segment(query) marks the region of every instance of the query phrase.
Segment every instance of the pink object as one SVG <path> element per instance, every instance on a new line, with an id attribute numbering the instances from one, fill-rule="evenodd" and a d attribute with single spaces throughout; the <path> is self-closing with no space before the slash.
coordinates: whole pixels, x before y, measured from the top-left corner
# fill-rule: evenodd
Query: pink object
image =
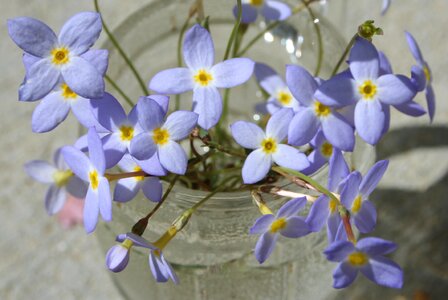
<path id="1" fill-rule="evenodd" d="M 84 199 L 77 198 L 69 194 L 68 194 L 66 202 L 61 210 L 58 214 L 58 220 L 64 229 L 69 229 L 78 224 L 82 224 L 83 220 L 83 213 Z"/>

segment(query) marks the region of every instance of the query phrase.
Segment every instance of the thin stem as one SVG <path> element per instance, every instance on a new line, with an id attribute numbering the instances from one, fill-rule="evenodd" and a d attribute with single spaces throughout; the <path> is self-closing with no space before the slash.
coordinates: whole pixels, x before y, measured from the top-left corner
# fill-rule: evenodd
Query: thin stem
<path id="1" fill-rule="evenodd" d="M 140 75 L 129 58 L 125 53 L 118 42 L 113 35 L 103 20 L 102 23 L 103 23 L 103 27 L 110 40 L 131 70 L 138 82 L 140 86 L 142 91 L 145 96 L 149 94 L 149 92 L 147 88 Z M 94 4 L 96 12 L 100 13 L 100 9 L 99 7 L 98 0 L 94 0 Z"/>
<path id="2" fill-rule="evenodd" d="M 321 68 L 323 60 L 324 51 L 323 44 L 322 36 L 319 23 L 317 18 L 316 18 L 314 13 L 312 9 L 309 7 L 308 2 L 303 1 L 304 4 L 312 20 L 317 37 L 318 41 L 318 57 L 316 67 L 314 74 L 315 78 L 319 75 Z"/>
<path id="3" fill-rule="evenodd" d="M 237 18 L 235 23 L 228 41 L 225 53 L 223 60 L 224 60 L 228 59 L 232 45 L 241 22 L 242 12 L 242 5 L 241 0 L 237 0 L 237 7 L 238 11 Z"/>
<path id="4" fill-rule="evenodd" d="M 133 102 L 123 91 L 108 75 L 105 75 L 105 78 L 108 83 L 112 85 L 115 90 L 121 95 L 128 104 L 132 107 L 135 105 Z"/>
<path id="5" fill-rule="evenodd" d="M 333 70 L 331 74 L 331 76 L 334 76 L 338 71 L 342 63 L 345 59 L 348 53 L 352 47 L 355 42 L 357 36 L 358 36 L 357 32 L 351 39 L 345 49 L 343 53 Z"/>

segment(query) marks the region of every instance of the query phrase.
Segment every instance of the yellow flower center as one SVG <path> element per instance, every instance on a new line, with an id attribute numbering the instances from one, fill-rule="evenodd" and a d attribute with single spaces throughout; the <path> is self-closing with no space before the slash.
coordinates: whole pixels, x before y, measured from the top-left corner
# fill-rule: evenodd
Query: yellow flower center
<path id="1" fill-rule="evenodd" d="M 98 187 L 99 183 L 98 174 L 96 170 L 94 170 L 89 173 L 89 178 L 90 184 L 93 190 L 96 190 Z"/>
<path id="2" fill-rule="evenodd" d="M 365 254 L 361 252 L 352 252 L 348 257 L 348 262 L 353 266 L 361 266 L 365 265 L 368 261 L 368 256 Z"/>
<path id="3" fill-rule="evenodd" d="M 292 99 L 292 95 L 288 92 L 282 91 L 280 91 L 277 96 L 278 101 L 283 105 L 285 106 L 290 104 Z"/>
<path id="4" fill-rule="evenodd" d="M 58 47 L 60 48 L 55 48 L 51 50 L 52 62 L 53 64 L 57 65 L 61 65 L 66 64 L 69 60 L 69 50 L 65 47 Z"/>
<path id="5" fill-rule="evenodd" d="M 156 145 L 163 145 L 169 142 L 169 137 L 170 136 L 168 130 L 162 128 L 158 128 L 153 131 L 153 139 Z"/>
<path id="6" fill-rule="evenodd" d="M 327 158 L 331 156 L 333 152 L 333 147 L 330 143 L 326 142 L 324 142 L 321 147 L 321 152 L 323 155 L 323 156 L 327 157 Z"/>
<path id="7" fill-rule="evenodd" d="M 120 137 L 122 141 L 128 141 L 132 140 L 132 139 L 134 135 L 134 128 L 130 126 L 124 126 L 124 125 L 120 127 Z"/>
<path id="8" fill-rule="evenodd" d="M 194 81 L 202 86 L 208 86 L 213 79 L 213 77 L 210 73 L 203 69 L 200 69 L 194 76 Z"/>
<path id="9" fill-rule="evenodd" d="M 371 100 L 377 93 L 377 86 L 370 80 L 365 80 L 358 88 L 360 93 L 363 99 Z"/>
<path id="10" fill-rule="evenodd" d="M 426 65 L 423 69 L 426 79 L 428 83 L 431 81 L 431 73 L 428 67 Z"/>
<path id="11" fill-rule="evenodd" d="M 317 101 L 315 101 L 314 106 L 315 114 L 319 117 L 324 117 L 329 115 L 331 111 L 330 107 L 327 106 Z"/>
<path id="12" fill-rule="evenodd" d="M 70 170 L 67 170 L 63 171 L 57 171 L 53 173 L 53 178 L 56 185 L 56 186 L 61 187 L 66 185 L 71 177 L 73 176 L 73 172 Z"/>
<path id="13" fill-rule="evenodd" d="M 353 203 L 352 204 L 351 210 L 353 213 L 357 213 L 361 209 L 362 203 L 362 199 L 361 195 L 358 195 L 355 199 Z"/>
<path id="14" fill-rule="evenodd" d="M 270 227 L 270 231 L 271 233 L 275 233 L 285 228 L 287 224 L 287 222 L 285 218 L 281 218 L 277 219 L 273 222 L 272 223 Z"/>
<path id="15" fill-rule="evenodd" d="M 277 151 L 277 145 L 276 141 L 272 138 L 267 138 L 263 140 L 261 144 L 262 150 L 267 154 L 271 154 Z"/>
<path id="16" fill-rule="evenodd" d="M 264 0 L 250 0 L 249 3 L 254 6 L 261 6 L 263 4 Z"/>
<path id="17" fill-rule="evenodd" d="M 129 249 L 133 246 L 133 242 L 131 240 L 127 239 L 125 239 L 121 244 L 123 247 L 129 250 L 131 250 Z"/>
<path id="18" fill-rule="evenodd" d="M 63 98 L 68 99 L 73 99 L 77 97 L 77 94 L 71 90 L 67 84 L 63 83 L 61 86 L 62 94 Z"/>
<path id="19" fill-rule="evenodd" d="M 143 176 L 137 176 L 135 177 L 134 177 L 136 181 L 141 181 L 145 179 L 145 177 Z M 136 166 L 133 170 L 134 172 L 138 172 L 142 170 L 139 166 Z"/>
<path id="20" fill-rule="evenodd" d="M 332 199 L 331 199 L 329 203 L 329 207 L 330 213 L 334 213 L 336 211 L 338 204 L 338 202 L 336 200 Z"/>

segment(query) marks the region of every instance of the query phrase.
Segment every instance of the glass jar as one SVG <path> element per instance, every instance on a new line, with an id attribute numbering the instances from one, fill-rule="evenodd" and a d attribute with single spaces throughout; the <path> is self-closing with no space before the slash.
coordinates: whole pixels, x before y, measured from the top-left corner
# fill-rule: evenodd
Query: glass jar
<path id="1" fill-rule="evenodd" d="M 297 239 L 280 238 L 271 257 L 261 266 L 255 259 L 252 252 L 258 237 L 247 234 L 249 229 L 260 214 L 254 205 L 248 191 L 228 193 L 218 193 L 195 213 L 187 225 L 169 244 L 164 250 L 164 255 L 172 264 L 181 282 L 177 287 L 171 283 L 159 284 L 152 278 L 148 264 L 148 252 L 139 248 L 132 248 L 130 262 L 126 269 L 120 273 L 111 275 L 125 299 L 323 299 L 332 293 L 331 269 L 335 267 L 324 259 L 322 252 L 327 243 L 325 231 Z M 177 66 L 177 42 L 179 31 L 187 16 L 189 8 L 194 1 L 156 1 L 143 7 L 131 15 L 115 30 L 114 34 L 146 81 L 159 71 Z M 297 63 L 313 71 L 317 61 L 317 42 L 313 25 L 305 10 L 265 36 L 246 55 L 256 61 L 267 63 L 284 76 L 285 64 Z M 206 196 L 207 192 L 188 189 L 180 185 L 176 185 L 159 211 L 153 216 L 144 235 L 150 241 L 156 240 L 182 212 Z M 116 234 L 128 232 L 134 223 L 149 212 L 154 205 L 141 196 L 128 203 L 114 206 L 112 223 L 99 223 L 97 235 L 105 253 L 114 244 Z M 216 48 L 215 61 L 219 61 L 223 54 L 234 20 L 232 13 L 233 1 L 206 0 L 204 4 L 205 15 L 210 15 L 210 27 Z M 252 79 L 247 83 L 232 90 L 230 100 L 231 121 L 237 119 L 249 120 L 256 104 L 263 100 L 256 81 Z M 323 17 L 318 16 L 324 43 L 324 56 L 321 75 L 328 76 L 346 44 Z M 136 101 L 141 94 L 138 83 L 110 44 L 106 42 L 105 47 L 111 50 L 108 74 Z M 373 164 L 375 150 L 358 139 L 354 154 L 346 156 L 355 168 L 364 172 Z M 285 198 L 269 196 L 264 198 L 270 207 L 275 211 L 285 202 Z M 259 32 L 264 25 L 260 21 L 244 36 L 243 45 Z M 191 110 L 191 93 L 181 94 L 181 108 Z M 326 185 L 327 168 L 323 167 L 312 177 Z M 303 213 L 308 213 L 309 206 Z"/>

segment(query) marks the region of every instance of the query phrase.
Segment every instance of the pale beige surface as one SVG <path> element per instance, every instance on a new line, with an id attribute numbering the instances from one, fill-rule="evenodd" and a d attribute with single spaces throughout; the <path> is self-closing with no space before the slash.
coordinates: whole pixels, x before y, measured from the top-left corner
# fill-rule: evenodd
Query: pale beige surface
<path id="1" fill-rule="evenodd" d="M 49 218 L 42 207 L 45 187 L 32 181 L 25 176 L 22 166 L 27 160 L 39 158 L 48 159 L 50 151 L 61 145 L 72 143 L 77 132 L 72 130 L 75 124 L 73 116 L 53 132 L 39 135 L 31 133 L 30 126 L 31 114 L 35 104 L 17 102 L 17 88 L 23 77 L 23 68 L 21 64 L 21 53 L 8 37 L 5 26 L 7 17 L 30 16 L 43 20 L 53 28 L 59 28 L 68 17 L 79 11 L 93 9 L 92 1 L 66 0 L 18 0 L 12 1 L 0 0 L 0 60 L 1 64 L 0 83 L 2 103 L 0 110 L 0 164 L 2 168 L 0 197 L 2 205 L 0 211 L 1 228 L 0 233 L 0 299 L 121 299 L 114 287 L 104 266 L 104 253 L 99 252 L 94 235 L 86 236 L 83 229 L 79 227 L 71 231 L 63 231 L 53 218 Z M 387 17 L 379 18 L 380 0 L 351 0 L 346 2 L 346 15 L 342 24 L 348 38 L 355 25 L 368 18 L 375 18 L 387 34 L 377 39 L 377 45 L 390 57 L 395 71 L 408 74 L 408 69 L 413 62 L 403 34 L 404 29 L 411 31 L 420 43 L 424 54 L 431 66 L 435 80 L 434 84 L 438 105 L 434 127 L 429 130 L 426 116 L 415 120 L 395 113 L 390 138 L 379 146 L 380 156 L 396 155 L 391 157 L 391 167 L 381 185 L 382 189 L 375 198 L 381 208 L 389 211 L 381 211 L 379 229 L 385 238 L 396 239 L 405 244 L 395 258 L 409 271 L 406 276 L 409 281 L 403 294 L 410 296 L 420 289 L 428 292 L 436 285 L 434 295 L 440 295 L 447 283 L 446 252 L 446 203 L 448 123 L 447 80 L 448 61 L 446 57 L 448 20 L 446 16 L 448 0 L 394 0 Z M 150 0 L 127 1 L 109 0 L 101 1 L 104 8 L 104 18 L 114 27 L 129 14 Z M 374 286 L 363 282 L 350 295 L 359 295 Z M 409 133 L 401 128 L 419 126 L 418 134 Z M 333 0 L 330 8 L 340 9 L 343 1 Z M 385 290 L 386 299 L 398 293 Z M 383 204 L 396 200 L 399 206 Z M 384 224 L 392 228 L 387 231 Z M 378 293 L 384 292 L 375 288 Z"/>

